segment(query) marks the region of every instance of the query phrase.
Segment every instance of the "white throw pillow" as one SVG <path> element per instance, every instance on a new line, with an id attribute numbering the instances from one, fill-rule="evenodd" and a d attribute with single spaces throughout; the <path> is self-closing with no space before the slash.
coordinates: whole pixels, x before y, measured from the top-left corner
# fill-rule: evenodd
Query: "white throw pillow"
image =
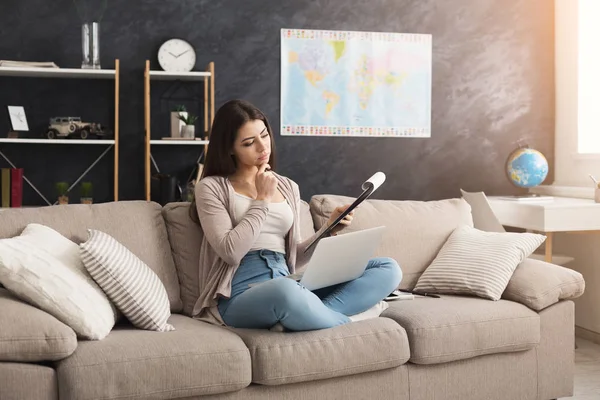
<path id="1" fill-rule="evenodd" d="M 46 251 L 59 260 L 71 268 L 84 272 L 90 279 L 93 285 L 97 286 L 89 276 L 83 264 L 79 250 L 79 246 L 55 230 L 45 225 L 34 223 L 29 223 L 20 235 L 25 236 L 29 236 L 37 241 L 36 246 Z"/>
<path id="2" fill-rule="evenodd" d="M 29 224 L 19 236 L 0 240 L 0 282 L 16 296 L 45 311 L 72 328 L 81 339 L 101 340 L 111 332 L 116 320 L 116 310 L 99 287 L 81 267 L 81 263 L 72 251 L 73 247 L 68 242 L 78 249 L 77 245 L 50 228 L 37 224 Z"/>
<path id="3" fill-rule="evenodd" d="M 166 290 L 159 278 L 146 264 L 111 236 L 101 231 L 88 229 L 89 236 L 88 240 L 80 245 L 82 257 L 85 266 L 91 275 L 117 307 L 134 326 L 141 329 L 159 331 L 171 331 L 175 328 L 167 322 L 170 315 L 170 304 Z"/>
<path id="4" fill-rule="evenodd" d="M 528 233 L 498 232 L 485 232 L 467 225 L 455 229 L 430 265 L 420 277 L 414 289 L 416 291 L 443 294 L 456 294 L 471 295 L 493 300 L 499 300 L 515 270 L 517 266 L 535 251 L 544 241 L 546 237 L 540 234 Z"/>
<path id="5" fill-rule="evenodd" d="M 60 261 L 66 266 L 86 279 L 89 285 L 104 299 L 103 303 L 109 304 L 113 311 L 115 322 L 118 320 L 118 311 L 114 305 L 108 298 L 98 284 L 94 281 L 85 267 L 81 258 L 80 246 L 55 230 L 47 226 L 35 223 L 31 223 L 26 226 L 21 235 L 29 236 L 37 242 L 36 245 L 47 252 Z"/>

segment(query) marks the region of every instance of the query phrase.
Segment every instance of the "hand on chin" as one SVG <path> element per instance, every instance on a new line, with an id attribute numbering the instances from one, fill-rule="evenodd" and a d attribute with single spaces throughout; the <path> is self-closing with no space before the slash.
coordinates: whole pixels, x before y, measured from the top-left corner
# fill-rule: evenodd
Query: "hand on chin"
<path id="1" fill-rule="evenodd" d="M 261 166 L 268 163 L 268 159 L 266 160 L 258 160 L 256 166 L 256 167 L 260 169 Z M 270 171 L 272 169 L 268 168 L 267 167 L 266 171 Z"/>

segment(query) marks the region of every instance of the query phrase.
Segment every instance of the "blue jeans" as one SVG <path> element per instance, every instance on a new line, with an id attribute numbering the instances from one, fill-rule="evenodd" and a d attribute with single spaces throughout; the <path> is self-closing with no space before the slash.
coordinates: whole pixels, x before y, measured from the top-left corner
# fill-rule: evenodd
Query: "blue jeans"
<path id="1" fill-rule="evenodd" d="M 232 280 L 232 293 L 229 299 L 223 298 L 219 300 L 218 309 L 225 323 L 229 326 L 241 328 L 267 329 L 279 322 L 287 329 L 293 331 L 303 331 L 329 328 L 350 322 L 349 316 L 368 310 L 386 297 L 398 287 L 402 277 L 402 272 L 396 261 L 390 258 L 374 258 L 370 260 L 363 275 L 354 280 L 313 291 L 310 291 L 294 280 L 285 277 L 289 274 L 284 255 L 270 250 L 256 250 L 248 253 L 242 260 Z M 249 289 L 249 283 L 265 282 Z"/>

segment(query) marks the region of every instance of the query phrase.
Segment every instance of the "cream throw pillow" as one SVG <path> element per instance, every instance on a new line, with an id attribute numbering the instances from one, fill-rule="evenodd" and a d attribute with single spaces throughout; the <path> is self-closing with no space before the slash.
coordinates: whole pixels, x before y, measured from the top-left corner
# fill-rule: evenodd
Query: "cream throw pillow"
<path id="1" fill-rule="evenodd" d="M 517 266 L 537 249 L 545 241 L 545 236 L 533 233 L 485 232 L 469 226 L 465 225 L 455 229 L 430 265 L 420 277 L 414 289 L 416 291 L 444 294 L 458 294 L 471 295 L 493 300 L 499 300 Z"/>
<path id="2" fill-rule="evenodd" d="M 19 236 L 0 240 L 0 282 L 17 297 L 45 311 L 73 329 L 81 339 L 101 340 L 111 332 L 116 320 L 116 310 L 104 293 L 84 269 L 80 258 L 78 245 L 48 227 L 37 224 L 29 224 Z"/>

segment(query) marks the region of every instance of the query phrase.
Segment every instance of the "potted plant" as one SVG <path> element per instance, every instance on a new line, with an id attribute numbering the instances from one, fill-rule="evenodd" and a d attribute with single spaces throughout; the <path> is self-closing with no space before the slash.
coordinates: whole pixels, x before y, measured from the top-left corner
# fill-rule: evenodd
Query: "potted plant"
<path id="1" fill-rule="evenodd" d="M 80 202 L 83 204 L 92 204 L 93 202 L 92 192 L 93 186 L 91 182 L 82 182 L 81 186 L 80 187 Z"/>
<path id="2" fill-rule="evenodd" d="M 69 202 L 68 192 L 69 188 L 69 184 L 66 182 L 56 182 L 55 187 L 57 192 L 58 200 L 58 204 L 68 204 Z"/>
<path id="3" fill-rule="evenodd" d="M 194 115 L 190 114 L 186 114 L 185 116 L 181 115 L 180 114 L 179 118 L 184 124 L 181 129 L 181 138 L 191 139 L 195 139 L 195 127 L 194 125 L 198 117 Z"/>
<path id="4" fill-rule="evenodd" d="M 182 128 L 184 126 L 184 122 L 180 118 L 180 116 L 185 116 L 186 118 L 188 114 L 185 105 L 180 105 L 175 108 L 175 110 L 171 112 L 171 137 L 177 138 L 180 137 Z"/>

